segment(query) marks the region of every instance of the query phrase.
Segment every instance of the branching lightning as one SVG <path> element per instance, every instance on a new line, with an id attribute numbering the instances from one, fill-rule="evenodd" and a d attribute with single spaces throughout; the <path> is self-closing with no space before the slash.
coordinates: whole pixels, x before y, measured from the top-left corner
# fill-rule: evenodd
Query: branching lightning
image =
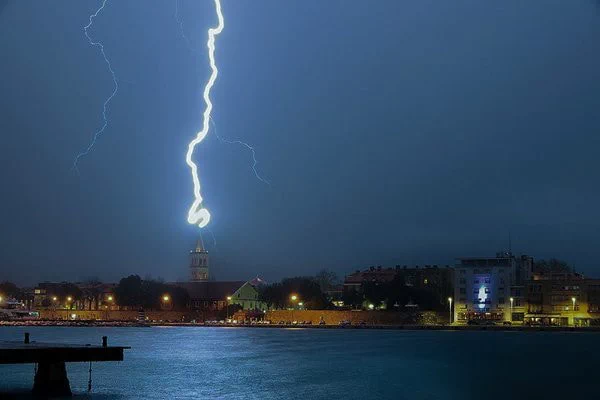
<path id="1" fill-rule="evenodd" d="M 187 45 L 191 52 L 192 51 L 193 51 L 190 40 L 189 39 L 185 33 L 183 22 L 179 14 L 179 0 L 175 0 L 175 18 L 179 25 L 180 33 Z"/>
<path id="2" fill-rule="evenodd" d="M 208 38 L 207 45 L 209 52 L 209 61 L 211 70 L 211 74 L 204 88 L 203 96 L 206 107 L 203 114 L 203 123 L 201 131 L 199 131 L 194 139 L 190 142 L 186 156 L 186 164 L 190 167 L 192 174 L 194 189 L 194 201 L 188 213 L 188 222 L 191 224 L 196 224 L 201 228 L 206 226 L 210 220 L 210 213 L 207 209 L 202 207 L 202 202 L 201 189 L 198 174 L 198 169 L 192 158 L 195 147 L 199 143 L 205 138 L 209 130 L 209 125 L 210 117 L 213 105 L 210 99 L 210 92 L 218 75 L 218 70 L 215 61 L 214 52 L 215 54 L 215 37 L 222 32 L 224 25 L 224 19 L 221 10 L 221 5 L 220 0 L 215 0 L 215 6 L 218 19 L 218 27 L 208 29 Z"/>
<path id="3" fill-rule="evenodd" d="M 78 173 L 78 164 L 80 159 L 90 153 L 100 135 L 104 132 L 108 125 L 107 110 L 109 104 L 116 94 L 119 87 L 116 75 L 106 54 L 103 44 L 99 41 L 94 41 L 90 36 L 88 31 L 92 25 L 94 20 L 105 7 L 108 0 L 103 0 L 102 5 L 94 13 L 89 16 L 89 23 L 84 28 L 84 32 L 90 45 L 100 48 L 100 52 L 104 59 L 112 76 L 113 84 L 113 90 L 109 97 L 104 101 L 102 114 L 103 118 L 103 126 L 95 132 L 91 141 L 87 148 L 76 156 L 73 167 Z"/>
<path id="4" fill-rule="evenodd" d="M 254 174 L 257 179 L 270 186 L 270 182 L 264 178 L 258 173 L 257 168 L 258 161 L 257 161 L 255 148 L 249 144 L 238 139 L 234 140 L 231 140 L 221 137 L 218 133 L 215 123 L 211 116 L 210 119 L 213 125 L 215 135 L 220 142 L 228 144 L 235 144 L 240 145 L 246 148 L 251 151 L 252 159 L 253 160 L 252 169 Z"/>

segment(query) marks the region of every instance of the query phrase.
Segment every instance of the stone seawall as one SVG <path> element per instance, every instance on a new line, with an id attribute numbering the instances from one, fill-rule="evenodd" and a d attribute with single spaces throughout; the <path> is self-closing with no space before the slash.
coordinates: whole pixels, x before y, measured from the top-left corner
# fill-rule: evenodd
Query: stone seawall
<path id="1" fill-rule="evenodd" d="M 93 320 L 116 321 L 136 321 L 139 315 L 138 311 L 129 310 L 125 311 L 98 311 L 76 310 L 40 310 L 40 319 L 47 320 Z M 189 321 L 198 318 L 198 314 L 191 312 L 169 311 L 145 311 L 144 313 L 147 319 L 151 321 L 169 321 L 176 322 Z"/>
<path id="2" fill-rule="evenodd" d="M 265 318 L 273 323 L 300 321 L 307 321 L 314 325 L 319 323 L 321 319 L 328 325 L 337 325 L 343 321 L 348 321 L 353 324 L 357 324 L 363 322 L 369 325 L 411 325 L 415 324 L 430 325 L 448 324 L 448 315 L 444 313 L 440 313 L 429 311 L 414 313 L 391 312 L 381 311 L 361 311 L 315 310 L 273 310 L 266 313 Z"/>

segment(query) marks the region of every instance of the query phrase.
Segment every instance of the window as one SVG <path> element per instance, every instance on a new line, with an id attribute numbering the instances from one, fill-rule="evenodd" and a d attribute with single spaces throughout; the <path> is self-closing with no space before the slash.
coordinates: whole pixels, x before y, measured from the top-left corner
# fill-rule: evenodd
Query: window
<path id="1" fill-rule="evenodd" d="M 460 269 L 459 272 L 460 275 L 463 275 L 467 272 L 463 269 Z"/>
<path id="2" fill-rule="evenodd" d="M 459 281 L 460 284 L 466 284 L 466 279 L 464 278 L 460 278 Z"/>
<path id="3" fill-rule="evenodd" d="M 460 294 L 466 294 L 466 289 L 464 288 L 460 288 L 459 291 Z"/>
<path id="4" fill-rule="evenodd" d="M 499 305 L 500 304 L 504 304 L 505 303 L 505 299 L 504 297 L 500 297 L 498 300 Z"/>

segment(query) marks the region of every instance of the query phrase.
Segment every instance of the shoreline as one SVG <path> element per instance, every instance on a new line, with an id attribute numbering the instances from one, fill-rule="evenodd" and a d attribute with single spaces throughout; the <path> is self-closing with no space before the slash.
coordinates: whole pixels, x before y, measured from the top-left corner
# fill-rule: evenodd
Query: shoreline
<path id="1" fill-rule="evenodd" d="M 155 322 L 141 323 L 134 321 L 87 321 L 83 320 L 77 321 L 0 321 L 0 328 L 5 327 L 97 327 L 186 327 L 209 328 L 249 328 L 300 329 L 343 330 L 382 330 L 429 331 L 481 331 L 504 332 L 579 332 L 600 333 L 600 327 L 545 326 L 513 326 L 507 325 L 489 326 L 467 325 L 350 325 L 343 326 L 337 325 L 317 325 L 299 324 L 295 325 L 279 324 L 214 324 L 171 322 Z"/>

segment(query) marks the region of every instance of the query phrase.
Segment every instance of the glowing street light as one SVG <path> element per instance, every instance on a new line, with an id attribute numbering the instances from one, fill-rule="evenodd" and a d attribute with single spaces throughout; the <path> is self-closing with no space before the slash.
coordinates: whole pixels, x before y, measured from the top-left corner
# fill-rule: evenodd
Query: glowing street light
<path id="1" fill-rule="evenodd" d="M 56 296 L 53 296 L 52 299 L 55 303 L 58 299 Z"/>
<path id="2" fill-rule="evenodd" d="M 294 319 L 294 311 L 295 307 L 293 303 L 297 301 L 298 300 L 298 296 L 296 294 L 292 294 L 290 297 L 290 298 L 292 302 L 292 310 L 291 317 L 293 321 Z"/>
<path id="3" fill-rule="evenodd" d="M 1 295 L 0 297 L 0 302 L 4 301 L 3 300 L 3 298 Z"/>
<path id="4" fill-rule="evenodd" d="M 511 315 L 510 320 L 512 323 L 513 319 L 513 311 L 514 299 L 512 296 L 510 299 L 510 307 Z"/>
<path id="5" fill-rule="evenodd" d="M 68 302 L 71 302 L 72 301 L 72 297 L 70 296 L 69 296 L 66 298 Z"/>
<path id="6" fill-rule="evenodd" d="M 571 297 L 573 298 L 571 299 L 573 304 L 573 325 L 575 325 L 575 311 L 576 299 L 575 297 Z"/>
<path id="7" fill-rule="evenodd" d="M 453 301 L 452 297 L 448 297 L 449 309 L 449 324 L 452 324 L 452 301 Z"/>
<path id="8" fill-rule="evenodd" d="M 111 295 L 110 294 L 107 298 L 107 300 L 112 302 L 113 300 L 113 296 Z"/>
<path id="9" fill-rule="evenodd" d="M 369 304 L 368 307 L 371 311 L 372 310 L 374 309 L 374 304 Z"/>
<path id="10" fill-rule="evenodd" d="M 163 299 L 164 302 L 169 302 L 170 300 L 170 299 L 169 295 L 164 295 L 162 299 Z"/>

